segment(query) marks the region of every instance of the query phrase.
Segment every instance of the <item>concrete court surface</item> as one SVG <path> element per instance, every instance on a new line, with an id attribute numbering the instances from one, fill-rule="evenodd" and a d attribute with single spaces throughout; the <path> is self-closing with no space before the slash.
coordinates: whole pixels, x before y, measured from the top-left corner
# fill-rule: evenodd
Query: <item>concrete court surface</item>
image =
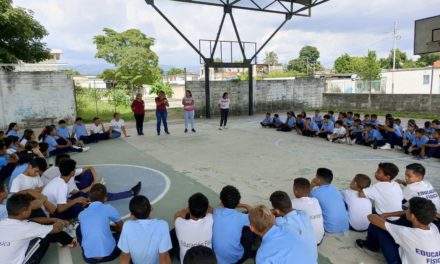
<path id="1" fill-rule="evenodd" d="M 147 122 L 144 129 L 145 137 L 136 136 L 132 124 L 128 124 L 130 137 L 91 145 L 91 150 L 87 153 L 73 155 L 80 165 L 93 164 L 128 164 L 148 167 L 160 171 L 168 176 L 171 182 L 169 192 L 154 206 L 153 217 L 167 220 L 172 228 L 172 217 L 175 211 L 185 207 L 187 198 L 194 192 L 203 192 L 214 206 L 219 203 L 218 194 L 223 186 L 228 184 L 235 185 L 241 192 L 243 202 L 255 205 L 263 203 L 269 205 L 268 198 L 273 191 L 282 190 L 292 194 L 293 178 L 300 177 L 313 178 L 318 167 L 327 167 L 333 170 L 335 176 L 334 183 L 340 189 L 347 188 L 352 177 L 358 173 L 365 173 L 374 179 L 374 173 L 379 162 L 386 161 L 396 163 L 402 171 L 398 176 L 403 177 L 404 169 L 407 164 L 416 161 L 401 153 L 393 151 L 374 150 L 365 147 L 331 143 L 315 138 L 307 138 L 291 133 L 278 132 L 272 129 L 259 128 L 260 117 L 234 118 L 230 120 L 228 129 L 219 132 L 217 120 L 196 120 L 197 133 L 184 134 L 182 121 L 173 121 L 170 127 L 171 135 L 156 136 L 154 121 Z M 386 263 L 380 254 L 369 255 L 354 247 L 355 239 L 365 237 L 365 233 L 351 233 L 346 237 L 334 237 L 326 236 L 319 249 L 321 255 L 319 263 Z M 423 162 L 427 169 L 427 177 L 439 191 L 440 188 L 440 162 L 436 160 Z M 57 263 L 60 255 L 65 255 L 67 250 L 58 250 L 53 246 L 43 263 Z M 80 249 L 72 249 L 60 263 L 65 263 L 64 259 L 71 259 L 73 263 L 82 263 Z"/>

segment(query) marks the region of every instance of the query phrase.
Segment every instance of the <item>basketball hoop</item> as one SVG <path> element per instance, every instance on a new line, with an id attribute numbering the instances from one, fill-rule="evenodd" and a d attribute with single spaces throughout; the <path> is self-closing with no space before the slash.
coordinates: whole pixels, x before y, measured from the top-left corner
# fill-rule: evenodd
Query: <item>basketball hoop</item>
<path id="1" fill-rule="evenodd" d="M 440 48 L 440 41 L 434 41 L 432 42 L 427 42 L 426 44 L 428 49 L 436 49 Z"/>

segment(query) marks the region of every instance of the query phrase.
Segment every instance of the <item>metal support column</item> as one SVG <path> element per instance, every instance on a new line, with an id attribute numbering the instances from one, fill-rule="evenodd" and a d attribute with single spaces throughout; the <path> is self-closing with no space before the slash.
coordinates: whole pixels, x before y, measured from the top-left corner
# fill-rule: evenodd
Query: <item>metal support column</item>
<path id="1" fill-rule="evenodd" d="M 249 103 L 248 101 L 249 115 L 252 116 L 253 114 L 253 65 L 251 64 L 248 69 L 248 73 L 249 87 Z"/>
<path id="2" fill-rule="evenodd" d="M 210 119 L 211 117 L 211 111 L 210 92 L 210 74 L 209 70 L 211 69 L 209 67 L 206 63 L 205 65 L 205 98 L 206 108 L 205 106 L 206 111 L 205 112 L 206 118 Z"/>

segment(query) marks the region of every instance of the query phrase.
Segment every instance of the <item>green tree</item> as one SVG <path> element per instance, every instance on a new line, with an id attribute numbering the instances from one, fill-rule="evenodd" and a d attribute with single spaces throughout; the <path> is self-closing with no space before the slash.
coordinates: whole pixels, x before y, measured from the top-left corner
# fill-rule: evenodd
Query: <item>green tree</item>
<path id="1" fill-rule="evenodd" d="M 323 68 L 318 60 L 320 56 L 320 54 L 317 48 L 312 46 L 305 46 L 300 50 L 299 55 L 300 56 L 296 59 L 290 60 L 286 68 L 290 71 L 297 71 L 303 73 L 311 74 L 316 70 Z"/>
<path id="2" fill-rule="evenodd" d="M 354 73 L 355 71 L 355 67 L 354 63 L 353 58 L 346 53 L 344 53 L 344 54 L 337 58 L 334 63 L 334 69 L 336 73 Z"/>
<path id="3" fill-rule="evenodd" d="M 42 61 L 50 58 L 50 51 L 42 40 L 48 33 L 44 27 L 35 19 L 34 19 L 32 11 L 22 8 L 12 6 L 12 0 L 2 0 L 0 3 L 0 63 L 16 63 L 20 61 L 31 63 Z"/>
<path id="4" fill-rule="evenodd" d="M 175 93 L 174 92 L 171 86 L 168 82 L 164 82 L 161 78 L 160 80 L 155 81 L 153 85 L 152 85 L 150 89 L 149 94 L 157 94 L 161 91 L 163 91 L 166 95 L 168 97 L 173 97 L 171 96 Z"/>
<path id="5" fill-rule="evenodd" d="M 361 66 L 359 73 L 360 77 L 364 80 L 373 81 L 371 80 L 376 80 L 380 79 L 381 67 L 380 63 L 377 59 L 377 56 L 375 51 L 368 51 L 368 54 Z"/>
<path id="6" fill-rule="evenodd" d="M 416 66 L 415 62 L 408 58 L 407 54 L 398 49 L 396 49 L 396 55 L 395 68 L 398 69 L 404 68 L 408 68 Z M 391 50 L 390 53 L 387 58 L 384 58 L 380 59 L 381 67 L 385 69 L 392 69 L 393 67 L 393 50 Z"/>
<path id="7" fill-rule="evenodd" d="M 419 59 L 418 59 L 416 64 L 420 67 L 424 67 L 433 65 L 434 62 L 440 60 L 440 51 L 439 53 L 425 54 L 421 55 Z"/>
<path id="8" fill-rule="evenodd" d="M 168 71 L 167 75 L 172 75 L 183 74 L 185 72 L 184 69 L 176 68 L 170 68 Z"/>
<path id="9" fill-rule="evenodd" d="M 140 88 L 144 84 L 151 84 L 160 78 L 160 70 L 158 66 L 158 62 L 159 58 L 151 48 L 154 44 L 154 38 L 148 37 L 138 29 L 130 29 L 120 33 L 108 28 L 103 28 L 105 35 L 98 35 L 93 38 L 97 48 L 97 52 L 95 56 L 115 65 L 114 69 L 105 71 L 102 75 L 104 80 L 113 82 L 118 86 L 136 88 Z M 122 85 L 129 83 L 131 86 Z"/>
<path id="10" fill-rule="evenodd" d="M 271 52 L 266 52 L 265 55 L 264 63 L 269 65 L 272 66 L 278 64 L 278 55 L 273 51 L 269 51 Z"/>

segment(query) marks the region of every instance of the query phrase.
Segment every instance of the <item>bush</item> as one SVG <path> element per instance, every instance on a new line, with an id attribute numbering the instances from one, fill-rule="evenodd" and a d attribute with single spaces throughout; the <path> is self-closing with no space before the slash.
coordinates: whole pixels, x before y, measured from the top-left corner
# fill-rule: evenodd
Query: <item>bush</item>
<path id="1" fill-rule="evenodd" d="M 163 80 L 157 80 L 159 81 L 155 81 L 151 88 L 149 92 L 149 94 L 157 94 L 161 91 L 163 91 L 166 95 L 166 96 L 170 98 L 174 93 L 174 92 L 170 84 L 168 83 L 163 82 Z"/>

